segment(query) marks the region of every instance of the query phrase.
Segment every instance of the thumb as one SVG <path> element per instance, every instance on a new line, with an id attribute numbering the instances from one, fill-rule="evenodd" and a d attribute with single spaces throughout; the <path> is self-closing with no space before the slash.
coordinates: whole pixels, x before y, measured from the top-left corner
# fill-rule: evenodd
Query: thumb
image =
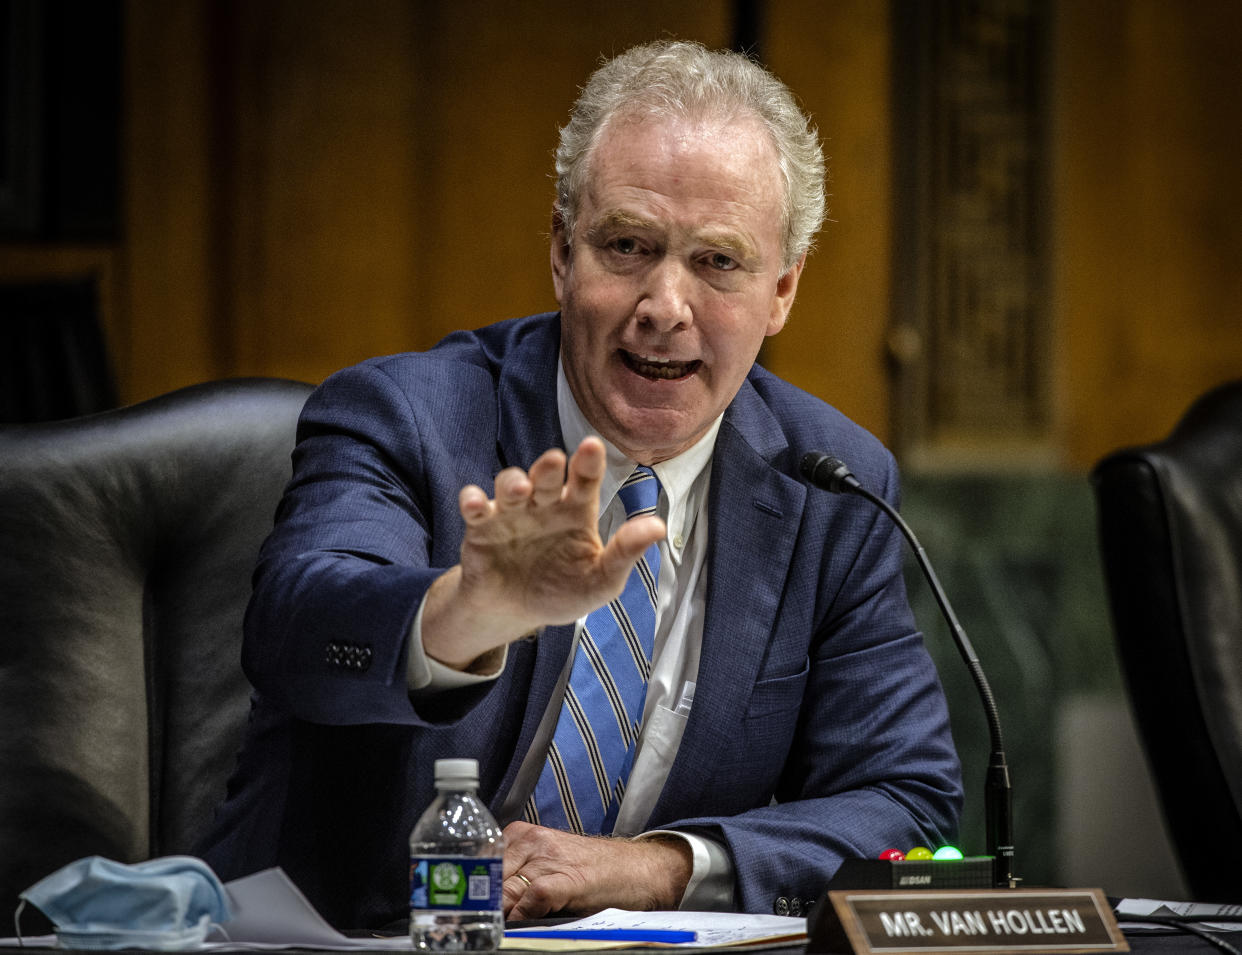
<path id="1" fill-rule="evenodd" d="M 620 580 L 623 587 L 625 578 L 638 560 L 649 547 L 663 539 L 667 532 L 665 524 L 659 517 L 649 515 L 628 520 L 621 525 L 602 552 L 600 559 L 601 570 L 605 576 Z"/>

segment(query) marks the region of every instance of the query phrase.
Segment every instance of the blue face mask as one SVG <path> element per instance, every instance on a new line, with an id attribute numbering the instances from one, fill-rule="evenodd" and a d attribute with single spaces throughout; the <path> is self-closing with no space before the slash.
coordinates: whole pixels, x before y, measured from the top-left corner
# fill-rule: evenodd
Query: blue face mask
<path id="1" fill-rule="evenodd" d="M 224 886 L 206 864 L 197 858 L 174 855 L 128 866 L 97 856 L 76 860 L 22 892 L 21 899 L 37 907 L 54 923 L 61 947 L 97 950 L 133 947 L 166 952 L 196 947 L 204 941 L 212 925 L 226 922 L 231 916 Z"/>

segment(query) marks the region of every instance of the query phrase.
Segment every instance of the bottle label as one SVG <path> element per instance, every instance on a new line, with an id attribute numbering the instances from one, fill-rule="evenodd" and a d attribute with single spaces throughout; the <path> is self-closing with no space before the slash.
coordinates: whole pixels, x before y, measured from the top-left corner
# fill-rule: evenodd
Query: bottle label
<path id="1" fill-rule="evenodd" d="M 499 858 L 469 858 L 444 856 L 412 858 L 410 866 L 410 909 L 481 910 L 501 911 L 502 904 L 503 861 Z"/>

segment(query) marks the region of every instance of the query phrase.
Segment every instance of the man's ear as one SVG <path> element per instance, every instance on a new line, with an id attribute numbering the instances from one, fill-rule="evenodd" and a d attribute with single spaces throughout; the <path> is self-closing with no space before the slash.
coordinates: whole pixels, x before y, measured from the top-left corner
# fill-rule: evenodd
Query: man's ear
<path id="1" fill-rule="evenodd" d="M 558 207 L 554 207 L 552 212 L 550 246 L 550 259 L 555 296 L 559 304 L 563 304 L 562 297 L 563 288 L 568 279 L 571 251 L 568 232 L 563 214 Z"/>
<path id="2" fill-rule="evenodd" d="M 770 318 L 765 334 L 769 336 L 776 334 L 784 327 L 795 298 L 799 280 L 806 261 L 805 252 L 777 281 Z"/>

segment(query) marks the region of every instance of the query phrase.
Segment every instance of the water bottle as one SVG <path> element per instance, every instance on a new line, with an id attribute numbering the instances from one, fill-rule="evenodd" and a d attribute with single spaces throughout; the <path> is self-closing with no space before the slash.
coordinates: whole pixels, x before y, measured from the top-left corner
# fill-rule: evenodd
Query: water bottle
<path id="1" fill-rule="evenodd" d="M 499 948 L 503 937 L 502 883 L 503 877 L 503 839 L 501 829 L 483 802 L 477 797 L 478 765 L 475 759 L 443 759 L 435 761 L 436 798 L 417 822 L 410 835 L 410 935 L 415 951 L 493 951 Z"/>

